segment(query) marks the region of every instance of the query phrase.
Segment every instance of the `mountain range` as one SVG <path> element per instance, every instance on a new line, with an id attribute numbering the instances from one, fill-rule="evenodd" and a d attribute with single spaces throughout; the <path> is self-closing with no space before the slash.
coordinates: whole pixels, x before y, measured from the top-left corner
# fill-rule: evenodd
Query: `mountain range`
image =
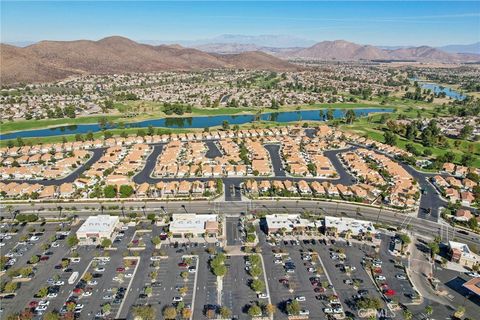
<path id="1" fill-rule="evenodd" d="M 43 82 L 61 79 L 72 75 L 87 74 L 97 74 L 186 70 L 198 70 L 220 68 L 264 69 L 282 71 L 297 70 L 298 67 L 286 61 L 259 51 L 238 53 L 228 55 L 212 54 L 191 48 L 185 48 L 178 45 L 165 45 L 155 46 L 138 43 L 126 38 L 115 36 L 95 41 L 86 40 L 70 41 L 42 41 L 22 48 L 4 44 L 0 44 L 0 74 L 3 84 L 9 84 L 23 82 Z"/>
<path id="2" fill-rule="evenodd" d="M 384 49 L 370 45 L 362 45 L 342 40 L 324 41 L 316 44 L 310 47 L 287 51 L 277 54 L 277 56 L 287 59 L 333 60 L 342 61 L 375 60 L 409 60 L 423 62 L 462 63 L 460 62 L 473 62 L 480 61 L 480 55 L 476 54 L 467 54 L 449 53 L 436 48 L 426 46 L 401 48 L 395 49 Z"/>
<path id="3" fill-rule="evenodd" d="M 178 45 L 152 45 L 139 43 L 123 37 L 115 36 L 95 41 L 86 40 L 70 41 L 43 41 L 24 47 L 0 44 L 0 75 L 3 85 L 22 82 L 45 82 L 62 79 L 72 75 L 172 71 L 180 71 L 231 68 L 263 70 L 288 71 L 298 70 L 300 67 L 286 60 L 362 61 L 383 60 L 452 63 L 480 62 L 480 54 L 451 53 L 435 48 L 426 46 L 414 47 L 401 47 L 393 49 L 387 49 L 369 45 L 362 45 L 342 40 L 320 42 L 309 47 L 271 47 L 245 43 L 218 43 L 197 45 L 196 48 L 188 48 Z"/>
<path id="4" fill-rule="evenodd" d="M 326 41 L 320 42 L 312 46 L 304 48 L 299 47 L 287 48 L 282 48 L 259 46 L 252 44 L 242 44 L 220 43 L 207 44 L 195 46 L 195 48 L 204 51 L 214 53 L 236 53 L 257 50 L 285 59 L 331 60 L 342 61 L 377 60 L 407 60 L 423 62 L 439 62 L 450 63 L 480 61 L 480 54 L 448 52 L 440 49 L 427 46 L 413 47 L 380 47 L 369 45 L 362 45 L 342 40 L 336 40 L 334 41 Z"/>

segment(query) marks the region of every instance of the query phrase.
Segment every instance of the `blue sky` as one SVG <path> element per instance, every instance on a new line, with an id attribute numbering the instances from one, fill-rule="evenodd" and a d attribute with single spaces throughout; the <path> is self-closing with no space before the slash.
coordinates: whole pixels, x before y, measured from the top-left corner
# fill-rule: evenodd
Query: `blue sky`
<path id="1" fill-rule="evenodd" d="M 477 42 L 480 38 L 480 1 L 462 2 L 456 1 L 388 2 L 302 2 L 298 1 L 288 2 L 231 2 L 131 2 L 127 1 L 113 2 L 81 2 L 65 1 L 45 2 L 7 1 L 1 0 L 1 42 L 51 40 L 97 39 L 113 35 L 121 35 L 136 40 L 192 40 L 208 38 L 224 34 L 242 34 L 247 35 L 280 34 L 291 35 L 316 41 L 342 39 L 364 44 L 385 45 L 439 45 Z"/>

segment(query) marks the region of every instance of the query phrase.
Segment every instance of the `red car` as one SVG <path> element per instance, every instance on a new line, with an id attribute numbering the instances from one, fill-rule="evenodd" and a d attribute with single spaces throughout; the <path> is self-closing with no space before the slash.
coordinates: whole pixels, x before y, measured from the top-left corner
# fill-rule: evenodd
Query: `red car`
<path id="1" fill-rule="evenodd" d="M 45 261 L 49 260 L 49 256 L 42 256 L 40 259 L 40 261 Z"/>
<path id="2" fill-rule="evenodd" d="M 75 288 L 73 291 L 73 293 L 79 295 L 77 294 L 82 294 L 83 292 L 84 291 L 80 288 Z"/>
<path id="3" fill-rule="evenodd" d="M 325 288 L 321 287 L 316 287 L 315 289 L 314 287 L 314 292 L 319 293 L 321 293 L 325 291 Z"/>
<path id="4" fill-rule="evenodd" d="M 36 308 L 38 306 L 39 302 L 37 301 L 32 301 L 29 303 L 29 307 L 32 308 Z"/>
<path id="5" fill-rule="evenodd" d="M 392 289 L 389 289 L 387 290 L 383 293 L 387 296 L 391 296 L 395 295 L 396 292 Z"/>
<path id="6" fill-rule="evenodd" d="M 184 262 L 182 262 L 178 264 L 178 266 L 184 268 L 188 267 L 188 264 Z"/>
<path id="7" fill-rule="evenodd" d="M 122 267 L 118 267 L 117 269 L 116 267 L 116 272 L 124 272 L 125 270 L 126 269 Z"/>

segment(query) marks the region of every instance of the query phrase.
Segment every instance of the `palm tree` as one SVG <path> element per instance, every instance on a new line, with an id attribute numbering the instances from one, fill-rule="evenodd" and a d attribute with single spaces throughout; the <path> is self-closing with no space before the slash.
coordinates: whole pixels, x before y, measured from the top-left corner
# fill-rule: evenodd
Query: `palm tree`
<path id="1" fill-rule="evenodd" d="M 403 313 L 404 319 L 407 320 L 412 320 L 413 316 L 412 312 L 410 310 L 406 309 Z"/>
<path id="2" fill-rule="evenodd" d="M 63 207 L 62 206 L 58 206 L 57 209 L 59 212 L 59 219 L 63 218 L 62 217 L 62 213 Z"/>
<path id="3" fill-rule="evenodd" d="M 426 313 L 428 318 L 432 315 L 433 311 L 433 307 L 431 305 L 427 305 L 425 308 L 425 313 Z"/>

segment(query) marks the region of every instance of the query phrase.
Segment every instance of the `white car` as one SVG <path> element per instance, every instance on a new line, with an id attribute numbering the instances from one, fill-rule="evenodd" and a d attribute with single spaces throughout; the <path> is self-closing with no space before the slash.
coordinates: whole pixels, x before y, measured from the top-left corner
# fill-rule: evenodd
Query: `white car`
<path id="1" fill-rule="evenodd" d="M 385 281 L 386 280 L 385 276 L 379 275 L 374 278 L 378 281 Z"/>
<path id="2" fill-rule="evenodd" d="M 84 305 L 82 304 L 76 304 L 75 309 L 83 309 Z"/>
<path id="3" fill-rule="evenodd" d="M 307 299 L 303 296 L 299 296 L 295 297 L 295 300 L 301 302 L 307 301 L 305 300 Z"/>
<path id="4" fill-rule="evenodd" d="M 63 281 L 55 281 L 54 284 L 56 286 L 61 286 L 65 284 L 65 282 Z"/>
<path id="5" fill-rule="evenodd" d="M 309 310 L 300 310 L 299 314 L 302 315 L 309 315 Z"/>
<path id="6" fill-rule="evenodd" d="M 46 300 L 41 300 L 43 301 L 39 301 L 38 306 L 48 306 L 50 303 L 50 301 Z"/>
<path id="7" fill-rule="evenodd" d="M 50 292 L 47 296 L 47 298 L 55 298 L 59 295 L 57 293 L 53 292 L 51 294 Z"/>
<path id="8" fill-rule="evenodd" d="M 333 313 L 343 313 L 343 308 L 339 307 L 340 308 L 335 308 L 333 309 Z"/>
<path id="9" fill-rule="evenodd" d="M 87 284 L 91 286 L 94 286 L 98 284 L 99 283 L 95 280 L 90 280 L 92 281 L 88 281 Z"/>
<path id="10" fill-rule="evenodd" d="M 113 299 L 113 296 L 111 295 L 105 295 L 105 297 L 104 295 L 102 299 L 105 300 L 109 300 Z"/>
<path id="11" fill-rule="evenodd" d="M 178 296 L 173 298 L 173 302 L 179 302 L 183 301 L 183 298 Z"/>
<path id="12" fill-rule="evenodd" d="M 401 274 L 397 274 L 395 277 L 400 280 L 406 280 L 407 278 L 405 275 Z"/>
<path id="13" fill-rule="evenodd" d="M 70 261 L 73 263 L 79 263 L 81 259 L 80 257 L 72 257 L 74 258 L 70 258 Z"/>
<path id="14" fill-rule="evenodd" d="M 257 298 L 262 299 L 267 299 L 269 298 L 268 294 L 264 293 L 259 293 L 261 294 L 257 294 Z"/>
<path id="15" fill-rule="evenodd" d="M 61 245 L 57 242 L 53 242 L 51 246 L 54 248 L 58 247 Z"/>
<path id="16" fill-rule="evenodd" d="M 104 272 L 105 270 L 105 268 L 103 267 L 99 267 L 95 268 L 95 271 L 98 272 Z"/>
<path id="17" fill-rule="evenodd" d="M 284 262 L 282 260 L 276 259 L 275 261 L 274 259 L 274 264 L 281 264 Z"/>
<path id="18" fill-rule="evenodd" d="M 467 275 L 474 278 L 479 278 L 480 276 L 480 274 L 475 272 L 467 272 L 466 275 Z"/>
<path id="19" fill-rule="evenodd" d="M 333 313 L 333 309 L 329 308 L 324 308 L 323 311 L 324 313 L 329 314 Z"/>
<path id="20" fill-rule="evenodd" d="M 125 278 L 132 278 L 133 276 L 133 274 L 131 273 L 127 273 L 126 275 L 125 273 Z"/>
<path id="21" fill-rule="evenodd" d="M 33 236 L 28 240 L 31 241 L 38 241 L 39 239 L 39 237 L 37 236 Z"/>
<path id="22" fill-rule="evenodd" d="M 86 291 L 84 292 L 83 292 L 82 296 L 87 297 L 92 295 L 92 292 L 90 291 Z"/>
<path id="23" fill-rule="evenodd" d="M 47 310 L 47 306 L 39 306 L 35 308 L 35 311 L 38 312 L 45 311 Z"/>

